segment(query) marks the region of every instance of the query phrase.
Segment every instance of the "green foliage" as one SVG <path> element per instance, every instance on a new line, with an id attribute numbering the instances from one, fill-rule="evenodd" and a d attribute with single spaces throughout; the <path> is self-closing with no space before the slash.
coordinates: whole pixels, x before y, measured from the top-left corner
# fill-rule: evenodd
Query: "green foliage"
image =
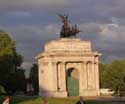
<path id="1" fill-rule="evenodd" d="M 31 68 L 30 73 L 29 80 L 31 81 L 31 85 L 32 83 L 34 88 L 35 91 L 33 91 L 37 94 L 39 89 L 38 80 L 38 68 L 37 64 L 33 64 Z"/>
<path id="2" fill-rule="evenodd" d="M 116 60 L 114 61 L 110 64 L 101 64 L 100 67 L 100 81 L 102 86 L 100 87 L 104 87 L 109 88 L 114 91 L 116 92 L 114 93 L 120 93 L 121 91 L 124 92 L 125 90 L 125 60 Z"/>
<path id="3" fill-rule="evenodd" d="M 38 78 L 38 68 L 37 64 L 33 64 L 30 71 L 30 77 L 31 79 L 36 78 Z"/>
<path id="4" fill-rule="evenodd" d="M 4 78 L 6 80 L 7 73 L 10 73 L 10 70 L 13 66 L 13 60 L 14 50 L 14 46 L 15 42 L 11 40 L 7 33 L 3 32 L 0 32 L 0 83 L 3 84 L 4 82 Z"/>
<path id="5" fill-rule="evenodd" d="M 113 61 L 110 66 L 109 69 L 108 71 L 107 69 L 107 74 L 108 72 L 107 76 L 108 80 L 107 81 L 107 87 L 111 88 L 113 90 L 117 92 L 115 93 L 117 93 L 122 90 L 125 91 L 125 61 L 121 61 L 117 60 L 115 61 Z"/>
<path id="6" fill-rule="evenodd" d="M 9 80 L 6 84 L 9 86 L 8 89 L 10 91 L 13 93 L 15 93 L 17 91 L 24 91 L 25 93 L 26 84 L 24 72 L 25 72 L 23 69 L 19 69 L 17 70 L 13 73 L 11 73 L 8 77 Z"/>
<path id="7" fill-rule="evenodd" d="M 100 63 L 99 66 L 99 73 L 100 83 L 100 87 L 103 88 L 107 87 L 106 77 L 107 71 L 109 67 L 109 65 L 108 64 L 104 64 Z"/>
<path id="8" fill-rule="evenodd" d="M 7 33 L 3 32 L 0 31 L 0 57 L 5 56 L 9 56 L 7 55 L 12 56 L 14 52 L 13 50 L 15 45 L 15 42 L 12 40 L 11 39 L 8 35 Z"/>
<path id="9" fill-rule="evenodd" d="M 0 85 L 0 94 L 2 94 L 6 93 L 6 92 L 3 86 Z"/>
<path id="10" fill-rule="evenodd" d="M 15 41 L 14 41 L 10 38 L 8 34 L 2 31 L 0 31 L 0 84 L 8 91 L 11 87 L 9 86 L 15 87 L 15 85 L 13 85 L 12 80 L 14 80 L 13 77 L 14 79 L 13 73 L 14 75 L 17 74 L 17 70 L 19 69 L 17 69 L 21 64 L 23 60 L 21 55 L 16 52 L 15 43 Z M 16 78 L 15 79 L 16 81 Z"/>

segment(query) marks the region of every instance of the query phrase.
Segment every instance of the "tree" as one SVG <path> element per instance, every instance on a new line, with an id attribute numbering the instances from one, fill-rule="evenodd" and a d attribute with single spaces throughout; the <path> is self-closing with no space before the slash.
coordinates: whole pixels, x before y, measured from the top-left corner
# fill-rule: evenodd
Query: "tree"
<path id="1" fill-rule="evenodd" d="M 12 77 L 14 73 L 15 75 L 17 69 L 21 64 L 23 60 L 21 55 L 16 52 L 15 43 L 16 45 L 15 41 L 10 38 L 8 34 L 2 31 L 0 31 L 0 85 L 2 85 L 5 89 L 6 90 L 8 91 L 9 90 L 12 83 L 10 83 L 13 78 L 14 77 Z M 13 87 L 15 86 L 14 84 Z"/>
<path id="2" fill-rule="evenodd" d="M 5 80 L 7 80 L 8 72 L 9 74 L 11 70 L 10 70 L 13 66 L 12 67 L 13 61 L 13 57 L 14 51 L 13 51 L 15 43 L 13 40 L 11 40 L 7 33 L 6 33 L 2 31 L 0 31 L 0 82 L 4 87 L 5 85 Z"/>
<path id="3" fill-rule="evenodd" d="M 26 81 L 24 71 L 25 73 L 24 69 L 20 69 L 16 70 L 13 74 L 12 72 L 8 77 L 8 79 L 10 79 L 7 83 L 8 87 L 9 85 L 8 90 L 11 91 L 13 93 L 15 93 L 17 91 L 23 91 L 25 94 L 26 86 Z"/>
<path id="4" fill-rule="evenodd" d="M 102 88 L 106 88 L 107 86 L 107 85 L 106 78 L 107 80 L 106 76 L 109 65 L 108 64 L 104 64 L 100 63 L 99 66 L 99 73 L 100 87 Z"/>
<path id="5" fill-rule="evenodd" d="M 101 80 L 101 84 L 102 82 L 104 86 L 103 87 L 109 88 L 114 91 L 115 91 L 116 94 L 120 93 L 121 91 L 124 92 L 125 90 L 125 60 L 116 60 L 111 63 L 112 64 L 106 65 L 101 65 L 101 69 L 99 70 L 103 70 L 103 69 L 106 71 L 102 71 L 100 74 Z"/>
<path id="6" fill-rule="evenodd" d="M 39 89 L 38 80 L 38 68 L 37 64 L 33 64 L 31 68 L 30 73 L 29 79 L 31 82 L 33 86 L 35 94 L 37 94 Z"/>
<path id="7" fill-rule="evenodd" d="M 15 41 L 11 40 L 11 39 L 8 35 L 8 34 L 2 31 L 0 31 L 0 57 L 7 56 L 13 56 L 14 52 L 14 50 L 13 50 L 15 45 Z"/>

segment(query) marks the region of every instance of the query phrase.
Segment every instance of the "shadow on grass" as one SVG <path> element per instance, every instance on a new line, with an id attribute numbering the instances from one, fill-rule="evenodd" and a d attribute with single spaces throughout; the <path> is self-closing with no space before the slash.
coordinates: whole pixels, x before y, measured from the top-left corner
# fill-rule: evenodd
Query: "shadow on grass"
<path id="1" fill-rule="evenodd" d="M 10 100 L 11 98 L 10 103 L 11 104 L 41 104 L 42 102 L 42 98 L 40 97 L 26 96 L 10 96 Z M 80 100 L 78 99 L 80 98 L 48 98 L 49 104 L 76 104 L 76 101 Z M 123 103 L 123 101 L 119 101 L 105 100 L 106 99 L 100 100 L 95 100 L 97 99 L 91 100 L 87 100 L 86 98 L 85 102 L 86 100 L 86 104 L 125 104 L 125 100 Z M 0 104 L 2 104 L 4 97 L 5 96 L 0 96 Z"/>
<path id="2" fill-rule="evenodd" d="M 22 102 L 27 102 L 31 100 L 33 101 L 34 100 L 38 98 L 39 97 L 27 96 L 9 96 L 10 98 L 10 104 L 21 104 L 21 102 L 24 103 Z M 2 104 L 2 103 L 4 100 L 4 96 L 0 96 L 0 104 Z"/>
<path id="3" fill-rule="evenodd" d="M 99 101 L 93 100 L 95 101 L 86 101 L 87 104 L 125 104 L 125 102 L 121 101 Z"/>
<path id="4" fill-rule="evenodd" d="M 70 98 L 49 98 L 49 103 L 52 104 L 76 104 L 76 102 L 80 99 L 78 98 L 72 98 L 74 99 Z M 107 100 L 85 100 L 86 104 L 125 104 L 125 102 L 121 101 L 117 101 Z"/>

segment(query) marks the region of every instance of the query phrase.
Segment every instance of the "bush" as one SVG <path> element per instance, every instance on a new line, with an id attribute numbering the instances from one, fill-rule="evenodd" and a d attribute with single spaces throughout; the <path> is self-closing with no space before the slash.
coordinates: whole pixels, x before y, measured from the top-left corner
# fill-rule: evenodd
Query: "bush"
<path id="1" fill-rule="evenodd" d="M 0 94 L 5 94 L 6 92 L 3 86 L 0 85 Z"/>

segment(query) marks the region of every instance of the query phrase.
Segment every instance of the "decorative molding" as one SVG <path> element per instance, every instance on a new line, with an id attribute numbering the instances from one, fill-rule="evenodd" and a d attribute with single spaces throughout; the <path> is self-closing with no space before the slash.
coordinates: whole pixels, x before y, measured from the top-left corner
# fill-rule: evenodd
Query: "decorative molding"
<path id="1" fill-rule="evenodd" d="M 43 65 L 48 65 L 50 63 L 48 62 L 42 62 Z"/>

